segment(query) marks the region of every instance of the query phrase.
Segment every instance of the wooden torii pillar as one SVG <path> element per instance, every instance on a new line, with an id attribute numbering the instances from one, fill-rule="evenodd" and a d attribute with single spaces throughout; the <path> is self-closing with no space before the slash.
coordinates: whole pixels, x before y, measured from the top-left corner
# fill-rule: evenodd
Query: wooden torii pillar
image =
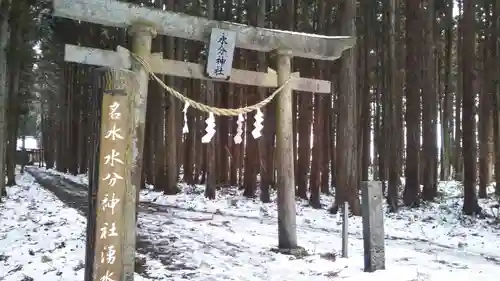
<path id="1" fill-rule="evenodd" d="M 173 12 L 137 6 L 112 0 L 53 0 L 54 16 L 116 27 L 129 28 L 133 38 L 133 52 L 145 59 L 155 73 L 208 80 L 201 65 L 185 62 L 162 59 L 160 55 L 151 53 L 151 39 L 158 34 L 208 43 L 211 31 L 215 28 L 236 32 L 235 47 L 262 52 L 273 52 L 277 54 L 277 72 L 260 72 L 232 69 L 230 78 L 225 82 L 266 87 L 279 87 L 291 78 L 277 97 L 277 106 L 276 167 L 277 171 L 279 248 L 284 251 L 297 250 L 295 196 L 292 91 L 297 90 L 318 93 L 331 93 L 331 83 L 327 81 L 303 78 L 291 73 L 291 58 L 296 57 L 332 61 L 338 59 L 343 51 L 354 46 L 356 39 L 348 36 L 326 36 L 254 27 L 230 22 L 216 21 Z M 132 137 L 135 154 L 133 158 L 132 184 L 126 186 L 123 210 L 123 238 L 121 248 L 123 272 L 115 272 L 115 278 L 122 280 L 133 280 L 136 220 L 135 222 L 136 190 L 140 185 L 140 180 L 146 108 L 148 76 L 144 67 L 135 61 L 127 51 L 120 47 L 117 51 L 95 49 L 71 45 L 66 45 L 65 61 L 118 68 L 132 69 L 138 77 L 139 86 L 134 98 L 134 116 L 135 123 Z M 96 252 L 94 280 L 100 280 L 104 271 L 98 264 L 98 254 Z"/>

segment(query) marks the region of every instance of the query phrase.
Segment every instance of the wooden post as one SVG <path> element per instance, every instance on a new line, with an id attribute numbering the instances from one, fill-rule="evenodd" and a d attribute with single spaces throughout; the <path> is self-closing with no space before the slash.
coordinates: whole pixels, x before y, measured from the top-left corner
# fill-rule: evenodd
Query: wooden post
<path id="1" fill-rule="evenodd" d="M 282 90 L 282 92 L 277 96 L 276 135 L 276 158 L 277 179 L 278 201 L 278 231 L 279 241 L 278 245 L 279 249 L 284 251 L 297 249 L 296 222 L 295 189 L 294 167 L 293 142 L 293 108 L 292 89 L 289 83 Z M 283 85 L 291 76 L 291 56 L 278 54 L 277 59 L 277 68 L 278 84 Z"/>
<path id="2" fill-rule="evenodd" d="M 102 103 L 101 131 L 99 161 L 99 184 L 97 198 L 97 209 L 95 238 L 94 266 L 93 281 L 108 280 L 122 280 L 124 273 L 124 254 L 122 248 L 125 241 L 123 233 L 126 231 L 124 222 L 130 219 L 124 216 L 127 212 L 125 192 L 131 184 L 130 180 L 132 167 L 131 158 L 132 149 L 130 145 L 131 139 L 130 121 L 132 116 L 130 109 L 130 91 L 129 82 L 134 80 L 122 70 L 114 70 L 106 72 L 106 83 Z"/>
<path id="3" fill-rule="evenodd" d="M 132 183 L 126 191 L 125 196 L 125 204 L 124 215 L 126 218 L 124 228 L 124 258 L 123 262 L 124 266 L 124 275 L 122 280 L 126 281 L 130 281 L 134 279 L 135 265 L 136 233 L 136 224 L 137 204 L 142 181 L 142 168 L 145 126 L 147 97 L 148 93 L 149 74 L 140 63 L 133 60 L 132 69 L 135 73 L 135 79 L 137 83 L 137 88 L 132 100 L 133 104 L 132 109 L 134 113 L 132 120 L 132 141 L 131 143 L 133 151 L 132 162 Z M 131 27 L 130 33 L 133 37 L 132 42 L 132 48 L 134 53 L 140 56 L 147 57 L 151 54 L 151 46 L 153 37 L 157 35 L 154 28 L 145 24 L 136 24 Z"/>

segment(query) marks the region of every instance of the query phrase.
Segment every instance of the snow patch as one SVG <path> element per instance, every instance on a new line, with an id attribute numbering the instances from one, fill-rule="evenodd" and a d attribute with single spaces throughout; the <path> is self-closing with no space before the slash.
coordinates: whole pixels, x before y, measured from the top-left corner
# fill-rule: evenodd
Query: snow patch
<path id="1" fill-rule="evenodd" d="M 51 193 L 40 187 L 28 173 L 16 177 L 18 185 L 8 188 L 8 196 L 6 202 L 0 204 L 0 280 L 9 281 L 32 280 L 41 281 L 45 280 L 49 281 L 58 280 L 68 281 L 84 280 L 85 238 L 86 219 L 75 210 L 66 206 Z M 155 262 L 146 261 L 146 266 L 156 267 Z M 136 280 L 143 281 L 149 280 L 136 275 Z"/>

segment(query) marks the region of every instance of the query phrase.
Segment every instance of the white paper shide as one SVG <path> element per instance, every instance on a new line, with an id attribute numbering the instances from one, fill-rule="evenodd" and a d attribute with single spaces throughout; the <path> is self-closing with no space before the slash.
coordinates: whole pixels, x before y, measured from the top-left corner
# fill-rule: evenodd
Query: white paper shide
<path id="1" fill-rule="evenodd" d="M 252 135 L 254 138 L 255 139 L 256 139 L 263 135 L 262 134 L 263 125 L 264 117 L 263 112 L 260 110 L 262 109 L 257 109 L 256 113 L 254 117 L 254 130 L 252 131 Z"/>
<path id="2" fill-rule="evenodd" d="M 207 126 L 205 130 L 206 132 L 206 133 L 202 138 L 202 143 L 209 143 L 212 139 L 214 136 L 216 132 L 215 127 L 216 127 L 214 114 L 213 113 L 209 113 L 209 117 L 207 118 L 205 122 Z"/>
<path id="3" fill-rule="evenodd" d="M 239 114 L 237 120 L 237 132 L 233 139 L 236 144 L 241 144 L 243 140 L 242 136 L 243 132 L 243 123 L 245 119 L 244 118 L 243 114 Z"/>
<path id="4" fill-rule="evenodd" d="M 183 117 L 184 125 L 183 123 L 182 133 L 184 134 L 189 133 L 188 120 L 187 115 L 187 111 L 190 105 L 188 102 L 186 102 L 183 111 Z"/>

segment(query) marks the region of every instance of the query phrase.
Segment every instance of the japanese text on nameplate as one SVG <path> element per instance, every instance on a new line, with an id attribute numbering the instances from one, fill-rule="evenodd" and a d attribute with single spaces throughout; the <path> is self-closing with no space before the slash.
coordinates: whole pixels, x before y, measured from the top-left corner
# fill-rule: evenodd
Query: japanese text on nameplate
<path id="1" fill-rule="evenodd" d="M 118 164 L 124 165 L 122 164 L 124 164 L 123 160 L 120 159 L 120 153 L 118 152 L 113 148 L 111 151 L 111 153 L 105 156 L 104 159 L 104 164 L 109 166 L 114 167 Z"/>
<path id="2" fill-rule="evenodd" d="M 108 270 L 106 270 L 105 274 L 98 280 L 101 281 L 115 281 L 117 280 L 112 278 L 114 278 L 114 273 Z"/>
<path id="3" fill-rule="evenodd" d="M 101 252 L 101 264 L 105 264 L 103 263 L 110 265 L 114 264 L 116 260 L 116 250 L 114 245 L 104 246 L 104 251 Z"/>
<path id="4" fill-rule="evenodd" d="M 116 198 L 116 194 L 114 193 L 111 194 L 111 198 L 110 195 L 107 193 L 106 193 L 101 201 L 101 205 L 102 211 L 106 211 L 108 208 L 113 216 L 115 213 L 115 207 L 119 204 L 121 200 L 118 198 Z"/>
<path id="5" fill-rule="evenodd" d="M 101 228 L 100 231 L 100 239 L 106 239 L 109 237 L 117 237 L 118 235 L 116 225 L 116 223 L 114 222 L 109 223 L 105 222 Z"/>
<path id="6" fill-rule="evenodd" d="M 232 31 L 215 28 L 212 31 L 210 41 L 207 64 L 207 73 L 210 77 L 215 78 L 225 79 L 229 78 L 231 71 L 236 39 L 236 33 Z"/>
<path id="7" fill-rule="evenodd" d="M 121 114 L 118 110 L 120 106 L 120 104 L 118 102 L 114 101 L 109 107 L 110 111 L 109 116 L 112 120 L 120 120 L 121 116 Z"/>
<path id="8" fill-rule="evenodd" d="M 113 187 L 116 185 L 117 181 L 125 179 L 122 176 L 115 172 L 110 172 L 112 173 L 107 173 L 107 175 L 101 179 L 104 181 L 107 181 L 107 183 L 109 187 Z"/>
<path id="9" fill-rule="evenodd" d="M 114 123 L 111 129 L 107 131 L 104 137 L 106 139 L 110 139 L 114 141 L 117 140 L 122 140 L 125 138 L 120 134 L 121 128 L 118 128 L 115 123 Z"/>

